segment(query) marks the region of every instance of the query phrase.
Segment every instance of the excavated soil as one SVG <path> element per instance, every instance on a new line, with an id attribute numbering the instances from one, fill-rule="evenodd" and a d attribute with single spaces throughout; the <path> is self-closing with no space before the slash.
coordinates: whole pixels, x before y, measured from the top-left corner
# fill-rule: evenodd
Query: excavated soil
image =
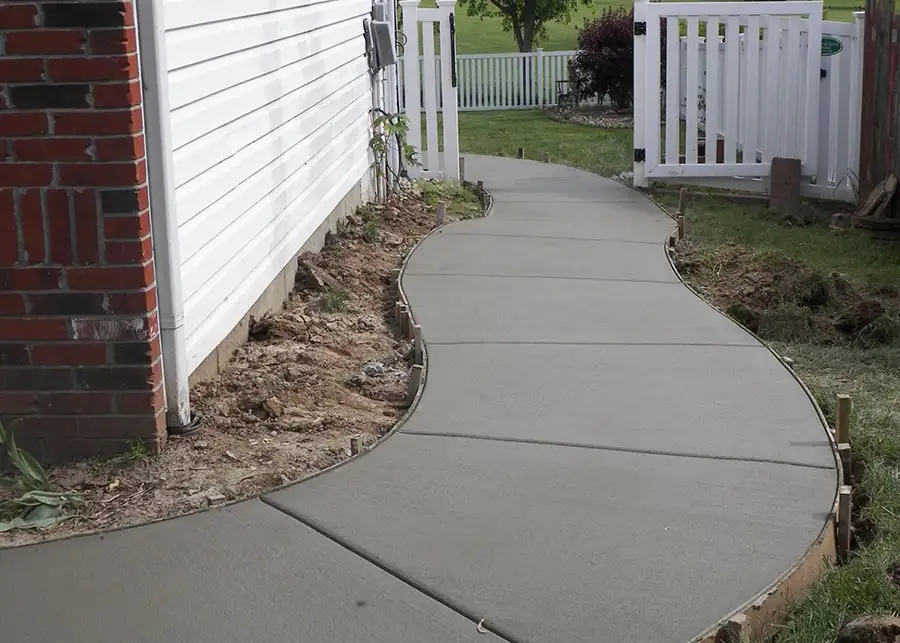
<path id="1" fill-rule="evenodd" d="M 823 274 L 777 251 L 762 251 L 735 244 L 702 249 L 687 240 L 679 244 L 675 259 L 678 270 L 702 295 L 730 316 L 765 340 L 804 342 L 819 344 L 873 346 L 892 343 L 900 336 L 900 296 L 896 290 L 889 288 L 873 291 L 859 290 L 839 273 Z"/>
<path id="2" fill-rule="evenodd" d="M 302 479 L 350 457 L 350 438 L 357 438 L 365 449 L 383 437 L 407 411 L 405 395 L 412 359 L 410 342 L 398 341 L 393 316 L 395 298 L 390 275 L 420 238 L 434 227 L 436 202 L 447 202 L 447 220 L 479 216 L 481 207 L 469 189 L 429 182 L 409 185 L 386 205 L 369 205 L 350 217 L 319 253 L 300 257 L 296 289 L 282 311 L 251 322 L 248 341 L 219 376 L 192 388 L 192 406 L 203 417 L 204 429 L 188 437 L 171 437 L 162 454 L 153 458 L 136 444 L 131 454 L 113 460 L 81 462 L 48 471 L 55 488 L 83 492 L 84 503 L 75 516 L 48 532 L 18 530 L 0 535 L 0 548 L 86 532 L 112 529 L 165 518 L 256 495 L 277 486 Z"/>

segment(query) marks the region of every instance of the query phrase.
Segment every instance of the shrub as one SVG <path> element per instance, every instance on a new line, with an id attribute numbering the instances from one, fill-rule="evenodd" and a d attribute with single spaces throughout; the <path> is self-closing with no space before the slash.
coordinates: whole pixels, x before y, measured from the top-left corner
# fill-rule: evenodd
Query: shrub
<path id="1" fill-rule="evenodd" d="M 608 97 L 617 111 L 633 106 L 634 82 L 634 10 L 627 11 L 623 8 L 606 8 L 601 15 L 593 19 L 586 19 L 584 25 L 578 32 L 578 51 L 570 69 L 571 78 L 581 98 L 592 96 Z M 666 25 L 664 18 L 660 24 L 661 42 L 661 83 L 665 83 Z"/>
<path id="2" fill-rule="evenodd" d="M 599 17 L 586 20 L 578 35 L 578 51 L 571 69 L 577 87 L 582 96 L 595 95 L 608 96 L 617 109 L 628 108 L 633 102 L 633 56 L 634 46 L 633 23 L 633 11 L 627 11 L 623 8 L 606 8 Z"/>

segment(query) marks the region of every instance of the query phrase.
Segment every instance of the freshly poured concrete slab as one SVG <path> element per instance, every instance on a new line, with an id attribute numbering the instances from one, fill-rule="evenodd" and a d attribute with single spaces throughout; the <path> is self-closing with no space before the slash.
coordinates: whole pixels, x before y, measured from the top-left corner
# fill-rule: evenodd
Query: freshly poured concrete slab
<path id="1" fill-rule="evenodd" d="M 506 158 L 470 156 L 466 155 L 466 178 L 471 181 L 483 180 L 487 188 L 498 201 L 527 201 L 530 197 L 541 202 L 564 203 L 581 201 L 614 202 L 635 202 L 646 201 L 645 197 L 624 184 L 572 167 Z"/>
<path id="2" fill-rule="evenodd" d="M 795 564 L 820 533 L 835 493 L 835 471 L 767 464 L 693 459 L 540 445 L 400 434 L 354 463 L 270 496 L 268 500 L 473 612 L 525 643 L 580 643 L 615 642 L 668 643 L 687 642 L 769 586 Z"/>
<path id="3" fill-rule="evenodd" d="M 763 347 L 503 345 L 428 346 L 429 369 L 425 393 L 414 414 L 403 427 L 404 432 L 454 434 L 505 439 L 560 442 L 607 448 L 787 462 L 833 469 L 834 460 L 825 430 L 809 398 L 785 368 Z"/>
<path id="4" fill-rule="evenodd" d="M 656 213 L 645 205 L 617 204 L 615 211 L 607 210 L 603 205 L 580 203 L 562 209 L 538 203 L 521 203 L 495 207 L 488 218 L 455 223 L 437 232 L 437 237 L 448 234 L 520 237 L 559 237 L 588 242 L 593 240 L 635 242 L 655 245 L 663 252 L 662 247 L 666 238 L 674 228 L 674 222 L 662 213 Z"/>
<path id="5" fill-rule="evenodd" d="M 500 642 L 495 636 L 477 633 L 475 624 L 290 517 L 256 500 L 231 507 L 124 531 L 16 549 L 0 551 L 0 617 L 4 640 L 26 643 L 86 642 L 97 643 L 225 643 L 344 643 L 368 641 L 383 643 L 464 642 Z"/>
<path id="6" fill-rule="evenodd" d="M 427 276 L 403 275 L 402 282 L 417 320 L 422 326 L 425 339 L 430 343 L 691 343 L 737 345 L 758 345 L 752 337 L 724 317 L 716 313 L 679 283 L 666 283 L 497 278 L 456 276 Z"/>
<path id="7" fill-rule="evenodd" d="M 406 275 L 477 275 L 523 277 L 546 277 L 580 279 L 647 280 L 654 281 L 677 282 L 678 278 L 671 269 L 661 244 L 588 244 L 579 240 L 444 234 L 431 234 L 412 256 L 406 268 Z M 451 232 L 459 226 L 450 226 L 447 231 Z"/>

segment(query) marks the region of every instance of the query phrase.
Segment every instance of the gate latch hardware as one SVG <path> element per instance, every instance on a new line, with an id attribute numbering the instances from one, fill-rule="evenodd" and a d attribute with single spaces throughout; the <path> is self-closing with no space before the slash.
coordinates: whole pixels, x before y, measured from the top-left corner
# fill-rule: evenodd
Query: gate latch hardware
<path id="1" fill-rule="evenodd" d="M 645 162 L 646 156 L 644 148 L 634 148 L 634 162 Z"/>
<path id="2" fill-rule="evenodd" d="M 639 22 L 634 22 L 634 36 L 639 36 L 637 35 L 643 36 L 647 34 L 647 29 L 646 22 L 643 21 Z"/>

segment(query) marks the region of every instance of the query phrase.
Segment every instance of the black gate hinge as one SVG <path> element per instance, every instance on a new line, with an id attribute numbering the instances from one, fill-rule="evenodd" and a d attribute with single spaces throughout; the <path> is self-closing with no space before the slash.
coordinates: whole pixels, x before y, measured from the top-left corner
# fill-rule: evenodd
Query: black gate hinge
<path id="1" fill-rule="evenodd" d="M 645 148 L 634 148 L 634 162 L 645 162 L 646 157 Z"/>
<path id="2" fill-rule="evenodd" d="M 643 36 L 647 34 L 647 27 L 646 22 L 640 21 L 642 22 L 634 22 L 634 35 L 636 36 L 640 35 Z"/>

